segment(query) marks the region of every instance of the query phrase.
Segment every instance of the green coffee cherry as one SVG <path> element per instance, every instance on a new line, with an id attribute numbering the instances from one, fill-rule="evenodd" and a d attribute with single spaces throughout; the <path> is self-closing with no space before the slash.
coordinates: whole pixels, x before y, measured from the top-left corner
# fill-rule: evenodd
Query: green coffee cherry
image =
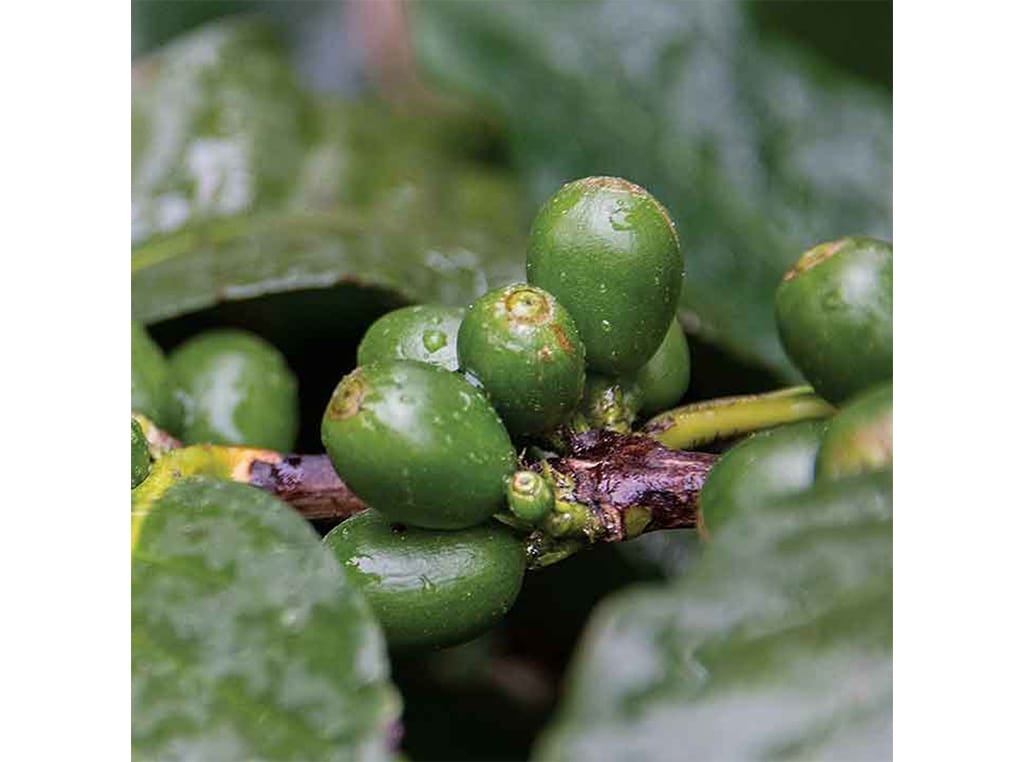
<path id="1" fill-rule="evenodd" d="M 516 458 L 508 433 L 483 393 L 460 375 L 421 362 L 389 359 L 358 368 L 339 382 L 322 419 L 322 441 L 337 473 L 363 500 L 386 515 L 389 520 L 427 529 L 459 529 L 479 524 L 504 506 L 506 481 L 515 470 Z"/>
<path id="2" fill-rule="evenodd" d="M 181 439 L 188 444 L 208 443 L 251 446 L 286 451 L 293 449 L 298 429 L 298 394 L 297 383 L 282 354 L 265 340 L 251 333 L 235 330 L 217 330 L 203 333 L 189 340 L 171 354 L 170 364 L 177 383 L 176 394 L 182 405 Z"/>
<path id="3" fill-rule="evenodd" d="M 131 438 L 131 484 L 132 490 L 146 479 L 149 473 L 150 467 L 150 455 L 147 440 L 138 422 L 132 417 Z"/>
<path id="4" fill-rule="evenodd" d="M 623 179 L 610 177 L 589 177 L 566 184 L 547 201 L 536 216 L 530 232 L 527 261 L 527 281 L 552 293 L 573 317 L 587 350 L 587 368 L 611 376 L 633 375 L 654 355 L 676 312 L 684 270 L 683 260 L 675 227 L 664 207 L 646 190 Z"/>
<path id="5" fill-rule="evenodd" d="M 391 359 L 402 359 L 422 361 L 453 371 L 458 370 L 458 359 L 456 349 L 457 336 L 464 312 L 463 308 L 454 308 L 437 305 L 418 305 L 398 309 L 384 315 L 373 323 L 366 332 L 358 347 L 357 362 L 361 366 L 377 361 Z"/>
<path id="6" fill-rule="evenodd" d="M 486 631 L 503 618 L 518 597 L 527 561 L 523 547 L 511 531 L 493 522 L 460 531 L 440 532 L 390 524 L 382 513 L 371 509 L 343 522 L 326 536 L 324 542 L 360 586 L 383 629 L 390 647 L 399 650 L 444 647 L 464 642 Z"/>
<path id="7" fill-rule="evenodd" d="M 892 271 L 893 255 L 891 243 L 856 236 L 821 244 L 805 253 L 785 276 L 776 293 L 775 314 L 780 336 L 788 356 L 821 396 L 836 404 L 865 389 L 892 378 Z"/>
<path id="8" fill-rule="evenodd" d="M 141 324 L 136 321 L 131 322 L 131 364 L 132 368 L 131 409 L 146 416 L 159 426 L 177 434 L 179 413 L 174 398 L 173 382 L 169 365 L 163 353 Z"/>
<path id="9" fill-rule="evenodd" d="M 880 385 L 858 395 L 845 405 L 828 424 L 817 460 L 816 473 L 819 481 L 828 481 L 893 467 L 892 406 L 892 382 Z"/>
<path id="10" fill-rule="evenodd" d="M 668 409 L 676 405 L 686 392 L 690 381 L 690 356 L 687 341 L 678 320 L 672 320 L 668 330 L 655 354 L 637 373 L 636 382 L 641 402 L 640 412 L 645 415 L 652 415 Z"/>
<path id="11" fill-rule="evenodd" d="M 458 334 L 458 354 L 461 368 L 482 383 L 490 400 L 512 434 L 518 436 L 542 434 L 555 428 L 567 418 L 580 399 L 584 381 L 585 351 L 573 320 L 555 298 L 541 289 L 521 283 L 490 291 L 472 303 L 467 310 Z"/>
<path id="12" fill-rule="evenodd" d="M 713 467 L 701 491 L 700 502 L 703 519 L 709 530 L 713 531 L 739 512 L 755 508 L 768 500 L 802 491 L 813 486 L 815 463 L 825 425 L 824 421 L 815 420 L 791 424 L 756 433 L 729 449 Z"/>
<path id="13" fill-rule="evenodd" d="M 507 491 L 507 500 L 509 509 L 516 517 L 529 524 L 535 525 L 545 518 L 552 510 L 554 506 L 554 494 L 548 482 L 538 472 L 523 470 L 515 473 L 509 483 Z"/>
<path id="14" fill-rule="evenodd" d="M 570 426 L 577 432 L 592 429 L 604 429 L 622 433 L 629 433 L 636 418 L 642 401 L 639 388 L 636 382 L 629 379 L 617 379 L 594 373 L 587 373 L 583 395 Z"/>

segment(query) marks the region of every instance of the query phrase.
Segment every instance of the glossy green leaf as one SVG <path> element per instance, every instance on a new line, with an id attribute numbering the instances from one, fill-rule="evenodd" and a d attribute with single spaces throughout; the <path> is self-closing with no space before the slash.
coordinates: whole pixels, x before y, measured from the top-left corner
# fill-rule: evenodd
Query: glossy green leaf
<path id="1" fill-rule="evenodd" d="M 828 485 L 738 515 L 721 529 L 688 577 L 671 585 L 630 589 L 601 605 L 590 622 L 573 663 L 564 703 L 534 753 L 538 760 L 884 759 L 892 755 L 892 472 L 857 477 L 840 486 Z"/>
<path id="2" fill-rule="evenodd" d="M 891 239 L 892 136 L 891 96 L 764 42 L 756 33 L 740 2 L 717 0 L 674 2 L 659 0 L 528 3 L 492 3 L 434 0 L 416 5 L 415 32 L 420 63 L 440 86 L 475 98 L 502 116 L 508 124 L 514 158 L 527 173 L 533 204 L 538 205 L 565 181 L 592 174 L 619 174 L 645 186 L 667 206 L 678 226 L 687 268 L 681 317 L 688 332 L 724 347 L 740 359 L 754 361 L 792 379 L 796 375 L 779 346 L 772 316 L 772 296 L 784 272 L 810 244 L 855 232 Z"/>
<path id="3" fill-rule="evenodd" d="M 400 711 L 398 697 L 390 683 L 382 635 L 365 602 L 311 528 L 294 511 L 270 495 L 248 485 L 194 477 L 170 487 L 145 518 L 132 552 L 132 746 L 137 759 L 387 759 L 389 735 Z"/>
<path id="4" fill-rule="evenodd" d="M 510 176 L 471 158 L 489 138 L 480 123 L 453 112 L 415 111 L 400 114 L 378 103 L 320 100 L 298 89 L 286 57 L 266 28 L 252 20 L 227 19 L 203 27 L 136 64 L 133 81 L 132 241 L 132 317 L 149 323 L 221 303 L 273 293 L 354 283 L 394 291 L 405 300 L 463 304 L 492 286 L 520 277 L 527 221 L 519 189 Z"/>

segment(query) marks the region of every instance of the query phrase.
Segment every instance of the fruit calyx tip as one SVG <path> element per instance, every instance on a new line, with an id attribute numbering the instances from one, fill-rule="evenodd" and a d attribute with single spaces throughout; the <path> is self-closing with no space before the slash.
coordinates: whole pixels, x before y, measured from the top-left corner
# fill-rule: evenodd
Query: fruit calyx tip
<path id="1" fill-rule="evenodd" d="M 342 379 L 332 395 L 327 410 L 327 415 L 329 419 L 338 421 L 347 419 L 357 414 L 360 410 L 366 389 L 366 385 L 361 368 L 357 369 Z"/>
<path id="2" fill-rule="evenodd" d="M 505 311 L 512 321 L 519 324 L 542 325 L 550 321 L 553 313 L 551 299 L 546 293 L 535 287 L 526 285 L 521 285 L 510 288 L 503 300 Z"/>
<path id="3" fill-rule="evenodd" d="M 827 260 L 840 250 L 845 243 L 847 238 L 818 244 L 805 252 L 783 277 L 783 282 L 788 282 L 802 273 Z"/>

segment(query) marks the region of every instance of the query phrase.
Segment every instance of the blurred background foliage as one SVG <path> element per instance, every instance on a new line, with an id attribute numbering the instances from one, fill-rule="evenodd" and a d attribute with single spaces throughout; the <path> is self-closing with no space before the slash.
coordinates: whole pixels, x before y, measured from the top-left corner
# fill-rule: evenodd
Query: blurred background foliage
<path id="1" fill-rule="evenodd" d="M 404 176 L 432 162 L 447 167 L 456 160 L 479 160 L 476 170 L 514 174 L 516 203 L 502 203 L 500 181 L 488 183 L 493 205 L 481 200 L 468 224 L 487 227 L 481 237 L 515 246 L 533 211 L 562 181 L 589 174 L 621 174 L 648 186 L 668 207 L 679 225 L 688 265 L 682 316 L 689 335 L 749 369 L 756 385 L 760 369 L 783 381 L 796 378 L 775 337 L 769 301 L 780 276 L 802 250 L 823 239 L 856 233 L 891 238 L 891 5 L 875 2 L 660 2 L 656 0 L 496 3 L 432 0 L 418 4 L 309 2 L 140 2 L 133 7 L 133 48 L 138 56 L 205 20 L 243 14 L 262 18 L 283 42 L 303 94 L 315 91 L 320 112 L 336 94 L 364 99 L 383 95 L 405 115 L 406 124 L 392 123 L 393 108 L 378 115 L 361 144 L 338 134 L 346 126 L 327 123 L 318 132 L 329 141 L 348 141 L 351 155 L 372 153 L 386 166 L 367 166 L 362 175 L 339 172 L 325 192 L 324 156 L 313 156 L 322 175 L 306 178 L 307 193 L 291 200 L 293 207 L 309 209 L 311 201 L 348 205 L 365 198 L 364 180 L 375 188 L 407 190 L 421 179 Z M 261 161 L 250 168 L 269 183 L 296 176 L 300 147 L 319 137 L 256 105 L 250 111 L 263 116 L 263 134 L 244 135 Z M 459 175 L 442 179 L 440 193 L 424 188 L 426 218 L 456 239 L 465 222 L 450 210 L 432 208 L 467 185 Z M 462 268 L 502 279 L 513 272 L 515 258 L 488 251 Z M 135 198 L 145 195 L 167 216 L 166 188 L 153 183 L 153 160 L 135 178 Z M 197 195 L 205 165 L 225 157 L 194 156 L 180 195 Z M 272 205 L 275 188 L 227 203 L 224 214 Z M 463 300 L 463 290 L 413 289 L 406 297 Z M 258 83 L 268 105 L 281 103 L 280 82 Z M 401 246 L 423 232 L 407 224 L 387 244 Z M 179 109 L 173 86 L 161 94 L 162 116 Z M 441 112 L 450 117 L 431 137 L 420 128 Z M 336 118 L 360 128 L 367 116 L 350 117 L 351 99 Z M 697 396 L 734 372 L 708 382 L 695 377 Z M 406 280 L 414 268 L 397 269 L 387 285 Z M 163 160 L 174 159 L 164 140 L 158 140 Z M 146 310 L 146 320 L 174 313 Z M 453 131 L 455 110 L 463 126 Z M 479 198 L 476 188 L 461 197 Z"/>
<path id="2" fill-rule="evenodd" d="M 851 233 L 891 238 L 892 8 L 887 2 L 582 0 L 571 2 L 343 2 L 323 0 L 227 1 L 133 0 L 132 310 L 166 349 L 205 327 L 233 324 L 258 331 L 282 348 L 299 376 L 304 410 L 300 449 L 319 450 L 318 421 L 333 384 L 354 365 L 354 348 L 365 327 L 381 312 L 411 300 L 464 304 L 484 290 L 521 276 L 525 236 L 534 211 L 563 181 L 590 174 L 620 174 L 645 185 L 666 204 L 678 225 L 688 269 L 681 318 L 691 340 L 694 366 L 690 399 L 769 388 L 797 377 L 780 350 L 771 313 L 772 294 L 783 272 L 810 244 Z M 690 533 L 674 531 L 588 552 L 569 563 L 530 575 L 514 611 L 498 629 L 466 646 L 423 657 L 396 657 L 393 666 L 405 703 L 403 752 L 412 759 L 524 759 L 556 702 L 566 664 L 595 603 L 634 581 L 679 577 L 700 550 Z"/>

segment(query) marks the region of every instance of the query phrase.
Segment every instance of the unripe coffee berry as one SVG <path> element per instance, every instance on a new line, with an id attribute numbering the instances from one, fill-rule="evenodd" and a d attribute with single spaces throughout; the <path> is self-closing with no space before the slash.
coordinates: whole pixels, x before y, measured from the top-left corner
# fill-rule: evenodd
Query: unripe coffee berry
<path id="1" fill-rule="evenodd" d="M 176 395 L 182 406 L 181 439 L 189 444 L 209 443 L 260 447 L 287 452 L 294 447 L 299 425 L 298 384 L 283 355 L 271 344 L 255 334 L 238 330 L 213 330 L 197 335 L 175 350 L 170 357 L 170 365 L 177 386 Z"/>
<path id="2" fill-rule="evenodd" d="M 458 531 L 433 531 L 390 523 L 381 512 L 371 509 L 343 522 L 325 537 L 324 542 L 362 591 L 384 631 L 390 648 L 401 651 L 436 648 L 460 644 L 493 627 L 510 610 L 520 591 L 526 565 L 524 547 L 512 531 L 494 521 Z"/>
<path id="3" fill-rule="evenodd" d="M 690 357 L 688 344 L 678 320 L 673 319 L 657 352 L 640 370 L 636 376 L 636 385 L 640 400 L 640 412 L 647 415 L 652 415 L 673 407 L 682 398 L 689 386 L 690 378 Z"/>
<path id="4" fill-rule="evenodd" d="M 804 253 L 784 278 L 775 295 L 775 314 L 781 340 L 788 356 L 821 396 L 834 403 L 841 403 L 856 394 L 893 377 L 893 249 L 890 243 L 863 237 L 852 237 L 821 244 Z"/>
<path id="5" fill-rule="evenodd" d="M 524 284 L 517 284 L 493 290 L 469 305 L 459 331 L 458 350 L 461 369 L 481 382 L 491 401 L 514 436 L 538 435 L 552 430 L 567 418 L 581 397 L 584 381 L 585 351 L 574 322 L 566 310 L 553 296 L 542 289 Z"/>
<path id="6" fill-rule="evenodd" d="M 404 360 L 375 362 L 357 369 L 339 382 L 322 419 L 322 439 L 335 470 L 354 492 L 392 521 L 428 529 L 458 530 L 478 524 L 504 507 L 506 479 L 515 471 L 516 457 L 507 432 L 483 393 L 460 375 L 426 363 Z"/>
<path id="7" fill-rule="evenodd" d="M 361 366 L 380 360 L 397 359 L 416 360 L 436 365 L 450 371 L 458 370 L 458 359 L 456 349 L 457 336 L 464 312 L 463 308 L 455 308 L 438 305 L 417 305 L 397 309 L 382 316 L 368 328 L 358 347 L 357 362 Z"/>
<path id="8" fill-rule="evenodd" d="M 573 317 L 587 350 L 587 368 L 614 377 L 633 374 L 654 355 L 676 312 L 685 268 L 675 227 L 664 207 L 646 190 L 624 179 L 611 177 L 588 177 L 565 185 L 547 201 L 535 217 L 530 234 L 527 262 L 527 281 L 552 293 Z"/>

